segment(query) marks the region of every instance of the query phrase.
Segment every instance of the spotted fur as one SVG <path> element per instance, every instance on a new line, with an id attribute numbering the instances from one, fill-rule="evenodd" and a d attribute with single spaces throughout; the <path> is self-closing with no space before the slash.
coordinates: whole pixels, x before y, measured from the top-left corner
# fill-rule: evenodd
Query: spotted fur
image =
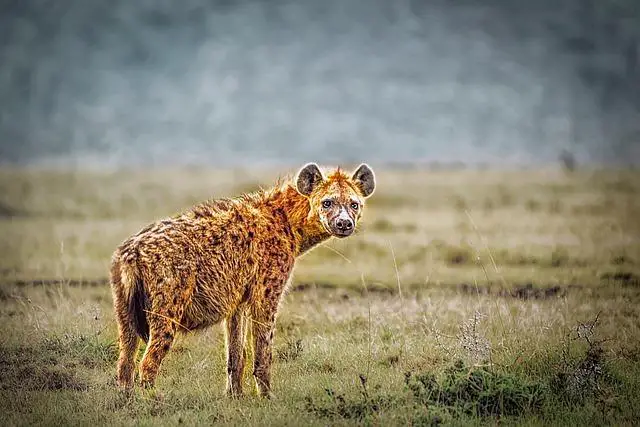
<path id="1" fill-rule="evenodd" d="M 293 180 L 268 190 L 229 199 L 209 201 L 197 205 L 175 217 L 157 221 L 126 240 L 114 251 L 110 276 L 119 335 L 120 354 L 117 369 L 118 385 L 127 388 L 134 386 L 135 360 L 140 338 L 148 344 L 139 367 L 140 383 L 146 387 L 153 386 L 162 362 L 178 333 L 198 330 L 225 321 L 227 357 L 227 393 L 232 396 L 241 396 L 245 361 L 245 342 L 247 331 L 251 328 L 254 359 L 253 370 L 258 393 L 268 397 L 271 392 L 270 376 L 275 322 L 281 298 L 290 279 L 296 258 L 332 236 L 345 237 L 351 234 L 361 216 L 365 198 L 371 195 L 375 186 L 374 174 L 367 165 L 362 165 L 351 176 L 338 169 L 325 177 L 315 164 L 308 164 L 301 169 Z M 351 229 L 347 229 L 349 219 L 352 223 Z"/>

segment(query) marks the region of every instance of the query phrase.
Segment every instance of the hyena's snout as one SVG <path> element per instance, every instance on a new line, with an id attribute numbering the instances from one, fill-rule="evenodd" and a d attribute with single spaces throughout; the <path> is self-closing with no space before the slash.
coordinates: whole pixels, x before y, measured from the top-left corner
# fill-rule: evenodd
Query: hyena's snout
<path id="1" fill-rule="evenodd" d="M 354 225 L 353 221 L 349 218 L 337 218 L 334 225 L 336 232 L 336 234 L 342 236 L 348 236 L 353 233 Z"/>
<path id="2" fill-rule="evenodd" d="M 343 206 L 338 212 L 329 222 L 332 234 L 337 237 L 346 237 L 352 234 L 354 230 L 355 226 L 355 221 L 346 209 Z"/>

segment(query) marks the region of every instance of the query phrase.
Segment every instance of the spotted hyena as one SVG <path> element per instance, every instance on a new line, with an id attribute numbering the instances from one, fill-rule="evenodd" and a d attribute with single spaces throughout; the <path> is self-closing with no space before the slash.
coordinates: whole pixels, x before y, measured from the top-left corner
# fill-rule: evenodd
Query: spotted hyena
<path id="1" fill-rule="evenodd" d="M 146 387 L 153 386 L 162 361 L 170 349 L 176 333 L 198 330 L 224 321 L 226 328 L 227 367 L 227 393 L 232 396 L 241 396 L 245 355 L 244 347 L 247 328 L 251 328 L 254 359 L 253 373 L 259 394 L 268 397 L 271 389 L 270 374 L 274 328 L 280 301 L 291 275 L 296 258 L 332 236 L 343 238 L 352 234 L 362 214 L 365 199 L 373 193 L 375 186 L 374 172 L 364 163 L 350 175 L 337 168 L 324 175 L 315 163 L 302 167 L 293 180 L 268 190 L 229 199 L 209 201 L 197 205 L 178 216 L 153 223 L 123 242 L 113 254 L 111 266 L 111 284 L 118 327 L 120 352 L 117 370 L 117 384 L 128 389 L 134 385 L 135 361 L 140 337 L 148 344 L 139 368 L 140 383 Z"/>

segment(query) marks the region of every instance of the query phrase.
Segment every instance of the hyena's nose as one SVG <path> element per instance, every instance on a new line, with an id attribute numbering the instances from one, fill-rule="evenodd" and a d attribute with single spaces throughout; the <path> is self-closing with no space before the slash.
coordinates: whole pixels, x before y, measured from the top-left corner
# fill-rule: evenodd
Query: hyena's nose
<path id="1" fill-rule="evenodd" d="M 336 220 L 336 228 L 341 231 L 349 231 L 353 229 L 353 221 L 350 219 L 345 219 L 341 218 Z"/>

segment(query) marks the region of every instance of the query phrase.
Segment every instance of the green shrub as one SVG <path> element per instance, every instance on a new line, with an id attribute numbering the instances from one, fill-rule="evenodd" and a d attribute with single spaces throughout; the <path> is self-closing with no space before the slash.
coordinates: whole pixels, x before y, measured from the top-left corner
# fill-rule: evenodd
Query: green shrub
<path id="1" fill-rule="evenodd" d="M 482 417 L 491 416 L 519 415 L 540 410 L 544 401 L 546 386 L 542 383 L 527 382 L 516 376 L 510 374 L 493 371 L 483 367 L 467 367 L 462 361 L 458 361 L 452 366 L 446 369 L 442 377 L 437 379 L 433 373 L 428 373 L 416 375 L 406 374 L 406 385 L 413 395 L 417 402 L 428 407 L 437 406 L 445 406 L 455 413 Z"/>

